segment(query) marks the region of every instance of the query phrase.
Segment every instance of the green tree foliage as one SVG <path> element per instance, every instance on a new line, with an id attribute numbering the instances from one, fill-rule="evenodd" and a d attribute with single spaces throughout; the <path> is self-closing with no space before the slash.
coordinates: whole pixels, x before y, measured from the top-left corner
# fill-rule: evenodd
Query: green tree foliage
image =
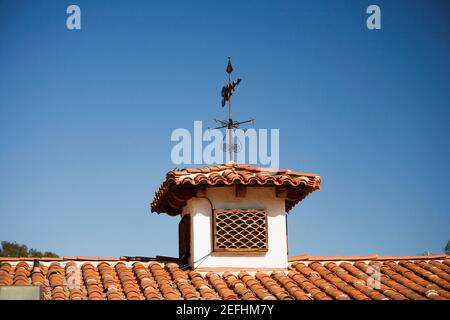
<path id="1" fill-rule="evenodd" d="M 450 240 L 449 240 L 446 245 L 444 251 L 447 255 L 450 255 Z"/>
<path id="2" fill-rule="evenodd" d="M 18 242 L 1 241 L 0 256 L 5 257 L 37 257 L 35 258 L 44 257 L 59 257 L 58 255 L 52 252 L 48 251 L 42 252 L 32 248 L 28 249 L 27 245 L 21 244 L 16 243 Z"/>

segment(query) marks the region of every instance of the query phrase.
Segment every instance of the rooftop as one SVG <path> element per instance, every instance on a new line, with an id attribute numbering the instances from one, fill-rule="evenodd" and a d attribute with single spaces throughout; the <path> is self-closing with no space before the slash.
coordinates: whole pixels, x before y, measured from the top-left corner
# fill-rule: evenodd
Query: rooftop
<path id="1" fill-rule="evenodd" d="M 184 266 L 169 258 L 123 257 L 118 258 L 77 256 L 58 258 L 16 258 L 0 257 L 0 285 L 41 285 L 44 289 L 44 300 L 143 300 L 147 299 L 168 300 L 209 300 L 213 299 L 234 300 L 378 300 L 441 300 L 450 299 L 450 255 L 414 256 L 314 256 L 304 255 L 291 257 L 288 269 L 284 271 L 258 270 L 217 270 L 213 272 L 203 272 Z M 374 274 L 374 267 L 380 271 L 380 287 L 374 287 L 369 284 Z"/>

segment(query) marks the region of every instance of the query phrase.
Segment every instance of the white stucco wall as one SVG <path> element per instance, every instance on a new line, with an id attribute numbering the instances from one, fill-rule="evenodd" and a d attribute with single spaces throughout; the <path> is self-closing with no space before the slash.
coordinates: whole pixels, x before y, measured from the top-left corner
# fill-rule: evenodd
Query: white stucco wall
<path id="1" fill-rule="evenodd" d="M 229 187 L 208 187 L 206 191 L 206 197 L 202 198 L 192 198 L 183 210 L 183 214 L 187 213 L 191 214 L 191 256 L 190 263 L 195 262 L 192 267 L 202 269 L 238 268 L 277 269 L 286 269 L 288 264 L 287 256 L 286 221 L 285 204 L 284 199 L 276 197 L 274 188 L 262 187 L 255 187 L 247 188 L 246 196 L 242 198 L 236 198 L 234 186 Z M 268 251 L 263 253 L 242 253 L 238 256 L 224 252 L 215 252 L 211 253 L 213 249 L 212 236 L 212 209 L 267 209 L 268 219 Z M 211 255 L 202 260 L 200 260 L 209 254 Z"/>

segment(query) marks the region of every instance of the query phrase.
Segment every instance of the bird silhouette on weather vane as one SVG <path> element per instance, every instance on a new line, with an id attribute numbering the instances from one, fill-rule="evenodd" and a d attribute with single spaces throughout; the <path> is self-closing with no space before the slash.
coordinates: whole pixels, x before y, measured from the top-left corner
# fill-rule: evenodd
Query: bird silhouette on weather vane
<path id="1" fill-rule="evenodd" d="M 231 63 L 231 59 L 229 56 L 226 71 L 228 74 L 228 84 L 222 87 L 221 94 L 222 99 L 221 101 L 221 105 L 223 108 L 227 102 L 228 104 L 228 120 L 222 120 L 214 119 L 215 122 L 220 124 L 220 126 L 214 129 L 221 129 L 226 128 L 228 135 L 228 143 L 224 143 L 223 146 L 224 151 L 228 151 L 229 155 L 229 160 L 233 160 L 233 153 L 240 152 L 240 141 L 238 146 L 238 144 L 233 143 L 233 129 L 237 129 L 241 125 L 247 123 L 254 123 L 253 119 L 240 122 L 238 121 L 234 121 L 232 117 L 231 98 L 236 88 L 240 83 L 243 80 L 239 78 L 235 80 L 232 80 L 232 76 L 233 68 Z"/>

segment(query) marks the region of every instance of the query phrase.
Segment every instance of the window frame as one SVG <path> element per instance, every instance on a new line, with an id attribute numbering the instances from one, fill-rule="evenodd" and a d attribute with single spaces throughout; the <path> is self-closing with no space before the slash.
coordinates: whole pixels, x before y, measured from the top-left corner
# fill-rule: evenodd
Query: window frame
<path id="1" fill-rule="evenodd" d="M 221 253 L 225 252 L 238 253 L 263 253 L 268 252 L 269 248 L 268 233 L 269 235 L 268 224 L 268 211 L 265 209 L 214 209 L 212 217 L 212 234 L 213 248 L 213 252 Z M 218 231 L 216 226 L 218 218 L 217 219 L 218 214 L 226 214 L 229 213 L 237 214 L 260 213 L 264 213 L 264 224 L 265 232 L 264 247 L 256 248 L 233 248 L 225 247 L 227 248 L 220 247 L 217 241 L 218 239 L 217 235 Z"/>

